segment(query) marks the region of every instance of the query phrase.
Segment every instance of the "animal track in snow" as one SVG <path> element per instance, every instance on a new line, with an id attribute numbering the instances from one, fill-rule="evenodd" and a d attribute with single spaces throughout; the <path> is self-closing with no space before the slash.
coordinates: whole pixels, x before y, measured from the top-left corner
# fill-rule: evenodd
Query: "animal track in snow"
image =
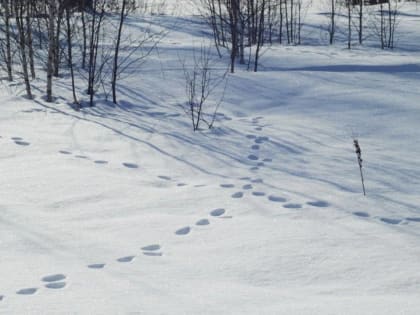
<path id="1" fill-rule="evenodd" d="M 53 282 L 46 284 L 45 287 L 51 289 L 61 289 L 65 287 L 66 286 L 66 282 Z"/>
<path id="2" fill-rule="evenodd" d="M 201 219 L 197 221 L 196 224 L 196 225 L 201 226 L 209 225 L 210 223 L 211 222 L 207 219 Z"/>
<path id="3" fill-rule="evenodd" d="M 257 166 L 253 166 L 255 167 L 252 167 L 248 170 L 252 171 L 256 171 L 259 170 L 259 167 Z"/>
<path id="4" fill-rule="evenodd" d="M 143 250 L 143 254 L 147 256 L 161 256 L 163 255 L 161 251 L 160 253 L 159 251 L 161 248 L 162 247 L 158 244 L 150 244 L 152 245 L 148 245 L 141 248 Z"/>
<path id="5" fill-rule="evenodd" d="M 261 144 L 268 140 L 268 137 L 264 137 L 266 136 L 262 137 L 257 137 L 254 141 L 255 143 L 260 144 Z"/>
<path id="6" fill-rule="evenodd" d="M 11 140 L 15 141 L 19 141 L 24 139 L 20 137 L 19 137 L 11 137 Z"/>
<path id="7" fill-rule="evenodd" d="M 238 199 L 243 197 L 243 192 L 237 192 L 231 195 L 231 197 L 235 199 Z"/>
<path id="8" fill-rule="evenodd" d="M 297 209 L 302 208 L 302 205 L 301 204 L 293 203 L 287 203 L 289 204 L 284 204 L 283 206 L 284 208 L 293 209 Z"/>
<path id="9" fill-rule="evenodd" d="M 125 162 L 121 164 L 126 167 L 131 169 L 135 169 L 138 168 L 138 165 L 134 163 Z"/>
<path id="10" fill-rule="evenodd" d="M 388 224 L 395 225 L 396 225 L 402 222 L 402 220 L 398 219 L 384 218 L 380 218 L 381 221 Z"/>
<path id="11" fill-rule="evenodd" d="M 420 222 L 420 217 L 410 217 L 406 218 L 407 221 L 416 222 Z"/>
<path id="12" fill-rule="evenodd" d="M 160 175 L 157 177 L 160 178 L 160 179 L 170 181 L 172 178 L 168 176 Z"/>
<path id="13" fill-rule="evenodd" d="M 236 187 L 232 184 L 220 184 L 220 187 L 225 188 L 233 188 Z"/>
<path id="14" fill-rule="evenodd" d="M 188 185 L 185 183 L 178 183 L 177 186 L 182 187 Z"/>
<path id="15" fill-rule="evenodd" d="M 23 141 L 15 141 L 15 144 L 23 146 L 28 146 L 31 144 L 29 142 Z"/>
<path id="16" fill-rule="evenodd" d="M 68 151 L 64 150 L 61 150 L 59 151 L 58 152 L 65 155 L 71 155 L 72 153 Z"/>
<path id="17" fill-rule="evenodd" d="M 257 144 L 253 145 L 251 147 L 252 150 L 259 150 L 260 148 L 261 147 Z"/>
<path id="18" fill-rule="evenodd" d="M 143 252 L 144 255 L 149 256 L 163 256 L 163 253 L 159 252 Z"/>
<path id="19" fill-rule="evenodd" d="M 353 215 L 360 217 L 366 218 L 371 216 L 368 214 L 368 213 L 360 211 L 355 211 L 357 212 L 353 212 Z"/>
<path id="20" fill-rule="evenodd" d="M 75 155 L 76 158 L 83 159 L 88 159 L 88 157 L 84 155 Z"/>
<path id="21" fill-rule="evenodd" d="M 218 208 L 213 210 L 210 213 L 211 216 L 217 217 L 223 215 L 225 213 L 225 209 L 221 208 Z"/>
<path id="22" fill-rule="evenodd" d="M 268 196 L 268 200 L 272 201 L 273 202 L 286 202 L 287 200 L 285 198 L 273 195 L 269 195 L 271 196 Z"/>
<path id="23" fill-rule="evenodd" d="M 205 187 L 207 186 L 204 184 L 196 184 L 198 185 L 194 185 L 194 187 L 198 188 Z"/>
<path id="24" fill-rule="evenodd" d="M 64 274 L 54 274 L 52 275 L 46 276 L 41 279 L 44 282 L 54 282 L 61 281 L 67 278 L 66 277 Z"/>
<path id="25" fill-rule="evenodd" d="M 257 178 L 259 179 L 254 179 L 250 181 L 253 183 L 263 183 L 263 179 Z"/>
<path id="26" fill-rule="evenodd" d="M 4 298 L 4 295 L 0 295 L 0 300 L 1 302 Z"/>
<path id="27" fill-rule="evenodd" d="M 181 228 L 175 231 L 175 234 L 178 235 L 186 235 L 190 233 L 191 229 L 189 226 L 187 226 L 182 228 Z"/>
<path id="28" fill-rule="evenodd" d="M 135 256 L 123 256 L 125 257 L 118 258 L 117 261 L 121 263 L 125 263 L 132 262 L 134 260 Z"/>
<path id="29" fill-rule="evenodd" d="M 249 177 L 243 177 L 239 178 L 239 180 L 251 180 L 251 178 Z"/>
<path id="30" fill-rule="evenodd" d="M 267 158 L 263 159 L 263 162 L 272 162 L 272 159 L 270 158 Z"/>
<path id="31" fill-rule="evenodd" d="M 108 161 L 102 160 L 95 160 L 94 163 L 97 164 L 108 164 Z"/>
<path id="32" fill-rule="evenodd" d="M 256 127 L 255 130 L 260 131 L 262 131 L 262 127 Z"/>
<path id="33" fill-rule="evenodd" d="M 245 136 L 249 139 L 255 139 L 258 137 L 254 135 L 247 135 Z"/>
<path id="34" fill-rule="evenodd" d="M 246 184 L 242 186 L 242 189 L 247 190 L 253 189 L 253 186 L 250 184 Z"/>
<path id="35" fill-rule="evenodd" d="M 248 159 L 251 160 L 255 161 L 258 160 L 258 157 L 255 155 L 252 154 L 248 156 Z"/>
<path id="36" fill-rule="evenodd" d="M 150 244 L 152 245 L 148 245 L 141 248 L 144 251 L 157 251 L 161 249 L 161 246 L 158 244 Z"/>
<path id="37" fill-rule="evenodd" d="M 252 192 L 252 195 L 257 196 L 261 197 L 259 196 L 263 196 L 267 195 L 263 192 L 259 192 L 256 191 Z"/>
<path id="38" fill-rule="evenodd" d="M 102 269 L 104 268 L 106 264 L 102 263 L 94 263 L 96 264 L 91 264 L 87 266 L 88 268 L 93 269 Z"/>
<path id="39" fill-rule="evenodd" d="M 329 205 L 329 203 L 325 201 L 319 200 L 320 201 L 307 202 L 307 204 L 315 207 L 328 207 Z"/>
<path id="40" fill-rule="evenodd" d="M 36 293 L 38 289 L 39 288 L 23 288 L 25 289 L 21 289 L 16 292 L 17 294 L 22 295 L 32 295 Z"/>

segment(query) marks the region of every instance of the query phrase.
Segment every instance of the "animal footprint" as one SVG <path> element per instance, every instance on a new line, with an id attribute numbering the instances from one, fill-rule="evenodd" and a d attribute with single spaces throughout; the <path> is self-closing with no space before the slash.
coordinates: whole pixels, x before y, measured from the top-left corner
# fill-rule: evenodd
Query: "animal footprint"
<path id="1" fill-rule="evenodd" d="M 269 200 L 273 202 L 286 202 L 287 200 L 285 198 L 277 196 L 271 195 L 269 197 L 268 195 L 268 200 Z"/>
<path id="2" fill-rule="evenodd" d="M 61 150 L 59 151 L 58 152 L 65 155 L 71 155 L 72 153 L 68 151 L 64 150 Z"/>
<path id="3" fill-rule="evenodd" d="M 84 155 L 75 155 L 76 158 L 84 159 L 88 159 L 88 157 Z"/>
<path id="4" fill-rule="evenodd" d="M 29 142 L 21 141 L 15 141 L 15 144 L 23 146 L 28 146 L 31 144 Z"/>
<path id="5" fill-rule="evenodd" d="M 53 289 L 61 289 L 65 287 L 66 286 L 66 282 L 51 282 L 53 283 L 49 283 L 45 285 L 46 288 Z"/>
<path id="6" fill-rule="evenodd" d="M 250 160 L 255 160 L 253 161 L 258 160 L 258 157 L 255 155 L 251 154 L 251 155 L 248 156 L 249 161 Z"/>
<path id="7" fill-rule="evenodd" d="M 420 217 L 410 217 L 406 218 L 407 221 L 418 222 L 420 222 Z"/>
<path id="8" fill-rule="evenodd" d="M 66 277 L 66 276 L 62 274 L 56 274 L 52 275 L 46 276 L 41 279 L 44 282 L 54 282 L 61 281 L 67 278 Z"/>
<path id="9" fill-rule="evenodd" d="M 95 160 L 94 163 L 97 164 L 108 164 L 108 161 L 102 160 Z"/>
<path id="10" fill-rule="evenodd" d="M 220 187 L 225 188 L 233 188 L 236 187 L 232 184 L 220 184 Z"/>
<path id="11" fill-rule="evenodd" d="M 259 150 L 260 148 L 260 146 L 256 144 L 254 145 L 252 145 L 251 148 L 253 150 Z"/>
<path id="12" fill-rule="evenodd" d="M 210 223 L 211 222 L 207 219 L 201 219 L 197 221 L 196 224 L 196 225 L 201 226 L 209 225 Z"/>
<path id="13" fill-rule="evenodd" d="M 307 204 L 315 207 L 328 207 L 329 205 L 329 203 L 325 201 L 315 201 L 311 202 L 307 202 Z"/>
<path id="14" fill-rule="evenodd" d="M 243 185 L 242 188 L 242 189 L 247 190 L 249 190 L 253 188 L 254 187 L 250 184 L 245 184 L 247 185 Z"/>
<path id="15" fill-rule="evenodd" d="M 134 260 L 135 256 L 127 256 L 119 258 L 116 260 L 121 263 L 126 263 L 130 262 Z"/>
<path id="16" fill-rule="evenodd" d="M 160 252 L 158 252 L 161 248 L 161 246 L 157 244 L 153 244 L 151 245 L 145 246 L 141 248 L 143 250 L 143 254 L 147 256 L 161 256 L 164 255 Z"/>
<path id="17" fill-rule="evenodd" d="M 243 197 L 243 192 L 237 192 L 231 195 L 231 197 L 235 199 L 238 199 Z"/>
<path id="18" fill-rule="evenodd" d="M 188 225 L 187 227 L 182 227 L 184 228 L 179 229 L 176 231 L 175 232 L 176 235 L 186 235 L 190 233 L 191 229 Z"/>
<path id="19" fill-rule="evenodd" d="M 249 139 L 255 139 L 258 137 L 254 135 L 247 135 L 245 136 Z"/>
<path id="20" fill-rule="evenodd" d="M 360 217 L 363 217 L 366 218 L 371 216 L 369 214 L 365 212 L 357 211 L 358 212 L 353 212 L 353 215 Z"/>
<path id="21" fill-rule="evenodd" d="M 125 162 L 121 164 L 126 167 L 132 169 L 134 169 L 138 168 L 138 165 L 134 163 L 131 163 Z"/>
<path id="22" fill-rule="evenodd" d="M 106 266 L 105 265 L 104 263 L 97 263 L 95 264 L 91 264 L 87 266 L 88 268 L 93 269 L 102 269 Z"/>
<path id="23" fill-rule="evenodd" d="M 253 183 L 263 183 L 263 179 L 257 178 L 259 179 L 254 179 L 250 181 Z"/>
<path id="24" fill-rule="evenodd" d="M 148 245 L 141 248 L 144 251 L 156 251 L 161 249 L 161 246 L 157 244 L 151 244 L 153 245 Z"/>
<path id="25" fill-rule="evenodd" d="M 182 187 L 188 185 L 185 183 L 178 183 L 177 186 Z"/>
<path id="26" fill-rule="evenodd" d="M 263 192 L 253 192 L 251 193 L 255 196 L 264 196 L 267 195 Z"/>
<path id="27" fill-rule="evenodd" d="M 164 180 L 169 180 L 167 181 L 171 180 L 171 177 L 167 176 L 166 176 L 161 175 L 157 177 Z"/>
<path id="28" fill-rule="evenodd" d="M 402 222 L 403 221 L 398 219 L 384 218 L 380 218 L 381 221 L 388 224 L 395 225 L 396 225 Z"/>
<path id="29" fill-rule="evenodd" d="M 225 209 L 221 208 L 217 208 L 219 209 L 215 209 L 210 212 L 210 215 L 216 217 L 223 215 L 225 213 Z"/>
<path id="30" fill-rule="evenodd" d="M 38 289 L 39 288 L 23 288 L 25 289 L 21 289 L 16 292 L 16 294 L 23 295 L 32 295 L 36 293 Z"/>
<path id="31" fill-rule="evenodd" d="M 0 295 L 0 300 L 1 302 L 4 298 L 4 296 L 2 295 Z M 0 136 L 0 138 L 1 138 L 1 137 Z"/>
<path id="32" fill-rule="evenodd" d="M 302 205 L 300 204 L 294 203 L 290 203 L 288 204 L 284 204 L 283 206 L 284 208 L 293 209 L 297 209 L 302 208 Z"/>
<path id="33" fill-rule="evenodd" d="M 11 140 L 15 141 L 19 141 L 24 139 L 20 137 L 19 137 L 11 137 Z"/>

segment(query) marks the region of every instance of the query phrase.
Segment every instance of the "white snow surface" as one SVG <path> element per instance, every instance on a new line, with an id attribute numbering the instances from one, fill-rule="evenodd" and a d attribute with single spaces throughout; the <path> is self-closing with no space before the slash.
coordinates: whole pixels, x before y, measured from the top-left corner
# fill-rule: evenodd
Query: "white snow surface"
<path id="1" fill-rule="evenodd" d="M 188 118 L 180 106 L 185 100 L 181 57 L 188 59 L 209 33 L 200 17 L 188 15 L 152 17 L 170 31 L 144 65 L 119 84 L 119 106 L 104 101 L 76 113 L 67 103 L 71 98 L 68 78 L 62 78 L 55 84 L 56 102 L 51 105 L 43 101 L 44 78 L 36 79 L 35 102 L 21 98 L 22 86 L 2 83 L 0 117 L 0 314 L 382 314 L 420 314 L 420 130 L 418 126 L 420 119 L 420 11 L 409 5 L 400 28 L 400 49 L 382 51 L 374 47 L 359 48 L 349 51 L 342 45 L 274 46 L 265 50 L 258 73 L 249 72 L 239 66 L 236 73 L 229 76 L 225 97 L 214 129 L 193 132 Z M 357 137 L 362 149 L 367 196 L 363 196 L 352 137 Z M 127 27 L 134 33 L 141 23 L 131 18 Z M 319 25 L 319 16 L 312 11 L 307 20 Z M 227 57 L 217 61 L 220 70 L 226 66 Z"/>

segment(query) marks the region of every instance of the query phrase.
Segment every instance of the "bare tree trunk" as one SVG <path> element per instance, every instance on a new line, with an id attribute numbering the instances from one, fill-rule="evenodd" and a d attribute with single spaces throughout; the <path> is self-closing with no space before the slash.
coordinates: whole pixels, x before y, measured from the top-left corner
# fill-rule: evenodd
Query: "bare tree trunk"
<path id="1" fill-rule="evenodd" d="M 61 51 L 60 42 L 61 25 L 64 12 L 63 4 L 62 3 L 58 3 L 56 7 L 56 20 L 57 18 L 56 27 L 56 31 L 55 40 L 54 47 L 55 45 L 54 52 L 54 61 L 53 59 L 54 65 L 54 76 L 57 77 L 59 76 L 60 62 Z"/>
<path id="2" fill-rule="evenodd" d="M 362 0 L 360 0 L 359 9 L 359 33 L 358 31 L 359 38 L 359 44 L 362 44 L 363 42 L 363 15 L 364 1 Z"/>
<path id="3" fill-rule="evenodd" d="M 55 0 L 49 0 L 48 5 L 49 18 L 48 21 L 48 51 L 47 74 L 47 95 L 46 99 L 48 103 L 53 101 L 52 96 L 52 79 L 54 72 L 54 60 L 55 38 L 55 30 L 56 8 L 56 4 Z"/>
<path id="4" fill-rule="evenodd" d="M 351 29 L 351 5 L 352 5 L 350 0 L 347 0 L 348 16 L 348 49 L 351 49 L 351 36 L 352 38 Z"/>
<path id="5" fill-rule="evenodd" d="M 26 51 L 26 47 L 25 28 L 23 18 L 24 20 L 24 4 L 22 0 L 15 0 L 15 6 L 16 23 L 18 31 L 19 37 L 19 41 L 18 39 L 19 44 L 23 75 L 26 89 L 27 97 L 29 99 L 33 99 L 29 77 L 27 57 Z"/>
<path id="6" fill-rule="evenodd" d="M 28 50 L 29 60 L 30 70 L 32 79 L 35 79 L 36 77 L 34 62 L 34 52 L 33 48 L 32 29 L 30 17 L 32 13 L 33 15 L 32 5 L 30 0 L 27 0 L 26 4 L 27 8 L 27 13 L 25 18 L 26 22 L 26 45 Z"/>
<path id="7" fill-rule="evenodd" d="M 72 48 L 72 32 L 70 22 L 70 10 L 67 6 L 65 13 L 66 12 L 67 33 L 67 37 L 68 55 L 70 69 L 72 85 L 73 103 L 77 106 L 76 109 L 79 110 L 80 108 L 79 102 L 78 102 L 75 89 L 74 69 L 73 69 Z"/>
<path id="8" fill-rule="evenodd" d="M 329 42 L 331 46 L 334 42 L 335 33 L 335 29 L 336 25 L 335 24 L 336 8 L 336 4 L 335 1 L 337 0 L 331 0 L 331 23 L 329 35 Z"/>
<path id="9" fill-rule="evenodd" d="M 6 66 L 7 70 L 8 78 L 9 81 L 13 81 L 13 68 L 12 66 L 13 62 L 11 52 L 11 38 L 10 33 L 11 35 L 10 18 L 11 18 L 10 11 L 11 7 L 10 6 L 9 0 L 5 0 L 3 4 L 3 5 L 5 9 L 5 17 L 6 47 Z"/>
<path id="10" fill-rule="evenodd" d="M 86 1 L 82 0 L 82 11 L 81 15 L 82 25 L 83 43 L 82 54 L 82 68 L 85 69 L 86 67 L 86 62 L 87 44 L 87 31 L 85 15 L 85 2 Z"/>
<path id="11" fill-rule="evenodd" d="M 256 49 L 254 67 L 254 72 L 257 72 L 258 68 L 259 55 L 261 47 L 263 44 L 264 39 L 265 21 L 264 16 L 265 18 L 265 8 L 266 0 L 261 0 L 260 13 L 259 21 L 258 34 L 257 45 Z"/>
<path id="12" fill-rule="evenodd" d="M 128 0 L 123 0 L 122 5 L 119 24 L 114 56 L 114 62 L 112 75 L 112 79 L 111 83 L 112 87 L 113 103 L 117 104 L 116 88 L 118 73 L 118 61 L 119 53 L 121 38 L 122 30 L 124 23 L 124 22 L 126 15 L 126 1 Z"/>

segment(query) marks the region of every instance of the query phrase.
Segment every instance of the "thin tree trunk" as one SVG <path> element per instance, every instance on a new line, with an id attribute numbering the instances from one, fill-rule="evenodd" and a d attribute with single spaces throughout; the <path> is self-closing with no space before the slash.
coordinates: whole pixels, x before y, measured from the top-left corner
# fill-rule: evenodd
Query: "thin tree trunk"
<path id="1" fill-rule="evenodd" d="M 81 108 L 77 99 L 75 88 L 74 69 L 73 69 L 72 48 L 72 32 L 70 22 L 70 10 L 67 6 L 66 11 L 67 32 L 67 38 L 68 54 L 70 70 L 71 75 L 72 87 L 73 100 L 74 104 L 76 104 L 78 110 Z"/>
<path id="2" fill-rule="evenodd" d="M 111 83 L 112 87 L 113 103 L 117 104 L 116 88 L 118 73 L 118 61 L 119 53 L 121 38 L 122 31 L 126 14 L 126 1 L 128 0 L 123 0 L 122 5 L 119 24 L 118 32 L 115 50 L 114 59 L 113 71 L 112 75 L 112 79 Z"/>
<path id="3" fill-rule="evenodd" d="M 55 32 L 55 25 L 56 9 L 56 5 L 55 0 L 49 0 L 48 5 L 49 17 L 48 22 L 48 51 L 47 74 L 47 99 L 46 97 L 47 102 L 53 102 L 52 95 L 52 79 L 54 72 L 54 62 Z"/>
<path id="4" fill-rule="evenodd" d="M 8 76 L 8 81 L 13 81 L 13 70 L 12 64 L 13 62 L 11 52 L 11 39 L 10 35 L 11 31 L 10 24 L 10 5 L 9 0 L 5 0 L 3 4 L 5 9 L 5 22 L 6 42 L 6 64 Z"/>

